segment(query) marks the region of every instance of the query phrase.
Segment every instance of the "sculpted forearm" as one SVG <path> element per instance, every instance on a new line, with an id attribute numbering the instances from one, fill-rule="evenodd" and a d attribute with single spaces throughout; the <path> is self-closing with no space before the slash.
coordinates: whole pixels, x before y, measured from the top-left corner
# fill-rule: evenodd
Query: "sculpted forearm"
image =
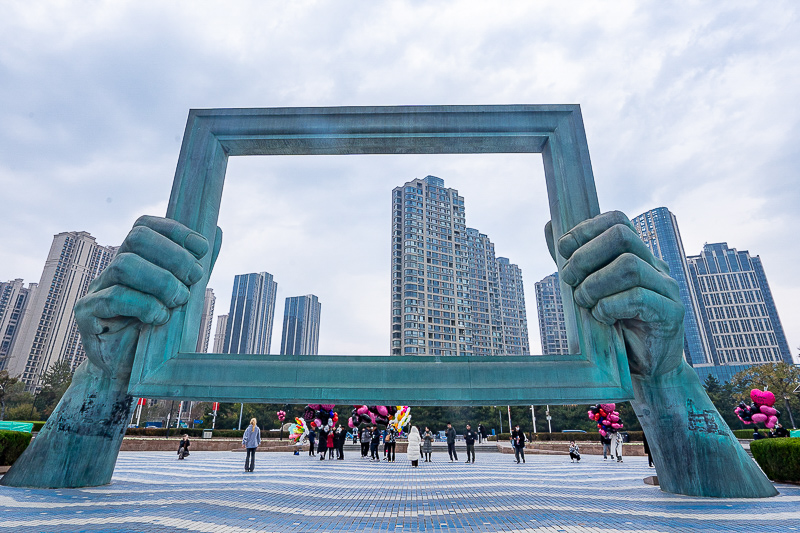
<path id="1" fill-rule="evenodd" d="M 746 453 L 708 397 L 695 372 L 684 362 L 668 374 L 644 377 L 632 375 L 635 398 L 631 403 L 644 430 L 648 437 L 661 488 L 668 492 L 697 496 L 716 497 L 765 497 L 777 495 L 776 490 Z"/>

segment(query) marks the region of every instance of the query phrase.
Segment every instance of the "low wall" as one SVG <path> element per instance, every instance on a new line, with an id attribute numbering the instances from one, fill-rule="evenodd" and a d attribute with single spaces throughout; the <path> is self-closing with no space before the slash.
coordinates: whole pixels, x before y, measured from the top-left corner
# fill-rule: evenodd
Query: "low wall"
<path id="1" fill-rule="evenodd" d="M 533 454 L 562 455 L 569 455 L 569 442 L 549 441 L 551 442 L 527 442 L 525 448 L 525 452 Z M 578 443 L 581 455 L 602 455 L 602 447 L 601 443 L 585 442 Z M 623 456 L 645 456 L 643 443 L 624 443 L 622 452 Z M 499 452 L 507 454 L 514 454 L 514 451 L 510 444 L 505 442 L 496 444 Z"/>

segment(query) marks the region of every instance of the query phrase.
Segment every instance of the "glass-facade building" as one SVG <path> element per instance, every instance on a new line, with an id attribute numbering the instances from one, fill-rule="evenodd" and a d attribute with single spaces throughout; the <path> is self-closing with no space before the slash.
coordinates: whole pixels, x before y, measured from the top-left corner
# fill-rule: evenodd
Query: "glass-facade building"
<path id="1" fill-rule="evenodd" d="M 318 355 L 321 306 L 317 296 L 310 294 L 308 295 L 286 298 L 284 314 L 280 355 Z"/>
<path id="2" fill-rule="evenodd" d="M 684 354 L 688 363 L 693 366 L 698 366 L 714 364 L 713 347 L 703 326 L 696 290 L 690 278 L 689 268 L 684 250 L 676 217 L 666 207 L 659 207 L 646 212 L 632 219 L 633 224 L 640 237 L 654 255 L 667 263 L 670 276 L 678 283 L 681 299 L 685 309 L 684 322 Z"/>
<path id="3" fill-rule="evenodd" d="M 542 355 L 569 355 L 569 347 L 560 288 L 558 272 L 555 272 L 535 284 L 539 328 L 542 351 Z"/>
<path id="4" fill-rule="evenodd" d="M 700 255 L 687 257 L 692 280 L 698 295 L 703 324 L 713 341 L 715 364 L 724 365 L 735 365 L 780 362 L 792 363 L 792 358 L 760 258 L 750 255 L 748 251 L 739 251 L 723 243 L 705 244 Z"/>
<path id="5" fill-rule="evenodd" d="M 521 355 L 530 354 L 521 270 L 504 258 L 496 258 L 493 244 L 486 234 L 466 226 L 464 200 L 455 189 L 445 187 L 443 179 L 432 176 L 407 182 L 392 191 L 392 217 L 391 354 L 396 355 Z"/>
<path id="6" fill-rule="evenodd" d="M 225 338 L 222 353 L 239 354 L 269 354 L 270 350 L 277 286 L 272 275 L 266 272 L 239 275 L 235 276 L 229 313 L 225 329 Z"/>

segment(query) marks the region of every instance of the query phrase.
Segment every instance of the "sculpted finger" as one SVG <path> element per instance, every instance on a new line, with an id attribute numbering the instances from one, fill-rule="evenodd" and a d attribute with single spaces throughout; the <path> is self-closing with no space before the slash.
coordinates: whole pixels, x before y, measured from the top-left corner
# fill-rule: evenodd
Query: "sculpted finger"
<path id="1" fill-rule="evenodd" d="M 548 221 L 545 226 L 544 230 L 545 236 L 545 240 L 550 254 L 554 261 L 556 261 L 556 256 L 554 239 L 552 227 L 552 221 Z"/>
<path id="2" fill-rule="evenodd" d="M 149 216 L 142 216 L 134 223 L 134 227 L 139 226 L 146 226 L 170 239 L 188 250 L 198 258 L 205 256 L 209 249 L 208 241 L 200 234 L 192 230 L 180 223 L 174 220 L 165 218 Z"/>
<path id="3" fill-rule="evenodd" d="M 92 334 L 101 334 L 107 332 L 108 327 L 103 324 L 102 319 L 125 317 L 135 318 L 145 324 L 161 325 L 167 322 L 170 317 L 169 310 L 153 296 L 119 285 L 114 285 L 79 300 L 75 310 L 77 317 L 81 317 L 82 322 L 88 322 Z"/>
<path id="4" fill-rule="evenodd" d="M 204 273 L 204 269 L 193 254 L 176 242 L 147 226 L 140 225 L 133 227 L 120 248 L 119 254 L 128 253 L 134 254 L 170 272 L 177 278 L 187 285 L 192 285 L 201 279 Z"/>
<path id="5" fill-rule="evenodd" d="M 658 293 L 642 287 L 636 287 L 622 292 L 611 295 L 602 299 L 592 308 L 591 313 L 598 321 L 611 325 L 617 321 L 635 319 L 647 323 L 674 324 L 679 330 L 683 323 L 684 309 L 681 304 Z"/>
<path id="6" fill-rule="evenodd" d="M 220 227 L 217 227 L 215 237 L 210 268 L 212 272 L 213 271 L 214 266 L 218 257 L 221 247 L 223 233 Z"/>
<path id="7" fill-rule="evenodd" d="M 117 255 L 111 263 L 92 284 L 92 291 L 101 291 L 117 284 L 154 297 L 169 309 L 184 304 L 188 301 L 190 293 L 186 285 L 168 271 L 147 261 L 143 258 L 133 253 L 123 253 Z"/>
<path id="8" fill-rule="evenodd" d="M 590 274 L 607 265 L 618 256 L 625 253 L 630 253 L 639 257 L 654 268 L 658 269 L 659 263 L 634 230 L 623 224 L 618 224 L 609 228 L 601 234 L 585 244 L 575 251 L 562 268 L 560 274 L 563 281 L 570 285 L 575 286 L 580 283 Z"/>
<path id="9" fill-rule="evenodd" d="M 635 231 L 632 224 L 625 214 L 619 211 L 610 211 L 596 216 L 580 223 L 563 235 L 558 241 L 558 249 L 560 254 L 565 258 L 569 259 L 575 251 L 585 244 L 602 234 L 610 228 L 616 225 L 624 225 Z"/>
<path id="10" fill-rule="evenodd" d="M 608 265 L 589 275 L 574 291 L 575 302 L 582 307 L 591 308 L 595 306 L 600 299 L 637 287 L 648 289 L 677 302 L 680 301 L 680 294 L 677 282 L 665 274 L 657 270 L 634 254 L 627 253 L 619 256 Z"/>

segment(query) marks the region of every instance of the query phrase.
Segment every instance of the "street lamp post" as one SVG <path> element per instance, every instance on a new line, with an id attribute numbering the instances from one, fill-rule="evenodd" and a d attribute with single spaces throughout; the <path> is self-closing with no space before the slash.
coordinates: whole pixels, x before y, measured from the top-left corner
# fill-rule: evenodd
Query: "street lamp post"
<path id="1" fill-rule="evenodd" d="M 534 406 L 532 405 L 531 404 L 532 421 L 533 425 L 533 429 L 534 433 L 537 433 L 536 423 L 535 410 Z"/>
<path id="2" fill-rule="evenodd" d="M 548 433 L 552 433 L 551 421 L 551 417 L 549 411 L 549 405 L 547 405 L 546 408 L 546 417 L 548 424 Z"/>

